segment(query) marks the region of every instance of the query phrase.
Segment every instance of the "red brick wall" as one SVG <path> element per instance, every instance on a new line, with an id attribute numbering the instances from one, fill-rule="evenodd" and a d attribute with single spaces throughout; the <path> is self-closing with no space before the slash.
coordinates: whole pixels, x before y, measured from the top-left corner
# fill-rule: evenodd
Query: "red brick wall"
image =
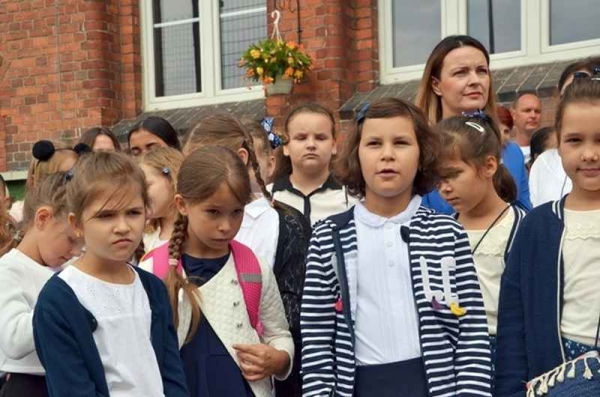
<path id="1" fill-rule="evenodd" d="M 300 103 L 311 101 L 316 101 L 332 110 L 337 116 L 337 110 L 357 91 L 369 91 L 378 85 L 379 75 L 377 32 L 377 0 L 302 0 L 300 6 L 301 42 L 313 58 L 313 69 L 304 82 L 295 85 L 291 95 L 266 97 L 266 113 L 276 118 L 276 125 L 281 127 L 285 116 L 291 109 Z M 290 4 L 295 13 L 288 8 L 281 10 L 282 16 L 279 27 L 284 40 L 298 41 L 297 12 L 294 1 L 282 3 Z M 268 2 L 270 15 L 273 6 L 273 2 Z M 272 21 L 269 17 L 269 32 L 272 28 Z"/>
<path id="2" fill-rule="evenodd" d="M 141 111 L 141 72 L 139 34 L 138 0 L 32 0 L 28 1 L 0 0 L 0 32 L 4 33 L 0 46 L 0 54 L 8 66 L 3 78 L 0 72 L 0 171 L 27 168 L 31 144 L 40 139 L 58 139 L 73 140 L 85 129 L 100 125 L 110 125 L 124 117 L 133 117 Z"/>

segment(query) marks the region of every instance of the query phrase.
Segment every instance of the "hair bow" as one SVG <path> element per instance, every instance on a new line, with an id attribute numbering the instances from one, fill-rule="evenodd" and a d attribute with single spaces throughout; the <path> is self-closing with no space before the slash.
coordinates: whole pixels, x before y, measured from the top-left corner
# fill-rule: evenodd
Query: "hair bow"
<path id="1" fill-rule="evenodd" d="M 360 123 L 364 120 L 366 113 L 370 107 L 370 103 L 369 102 L 365 102 L 359 111 L 356 116 L 356 120 L 359 124 Z"/>
<path id="2" fill-rule="evenodd" d="M 462 116 L 470 118 L 473 118 L 481 120 L 487 120 L 490 118 L 489 117 L 483 110 L 479 109 L 472 112 L 462 112 Z"/>
<path id="3" fill-rule="evenodd" d="M 275 149 L 282 146 L 283 142 L 279 136 L 273 131 L 274 119 L 273 117 L 266 117 L 260 122 L 265 132 L 266 133 L 272 149 Z"/>

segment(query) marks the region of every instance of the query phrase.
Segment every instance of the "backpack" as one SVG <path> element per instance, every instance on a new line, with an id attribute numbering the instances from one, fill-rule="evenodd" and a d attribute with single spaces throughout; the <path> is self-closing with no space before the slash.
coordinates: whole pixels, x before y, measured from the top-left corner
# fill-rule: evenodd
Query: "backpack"
<path id="1" fill-rule="evenodd" d="M 246 306 L 251 325 L 257 332 L 259 336 L 263 334 L 263 328 L 260 318 L 260 305 L 262 290 L 262 272 L 259 262 L 254 253 L 250 248 L 236 241 L 231 240 L 230 245 L 235 265 L 236 271 Z M 151 258 L 153 261 L 153 274 L 163 280 L 165 279 L 169 271 L 169 261 L 168 242 L 143 255 L 141 262 Z M 183 269 L 181 259 L 179 259 L 176 270 L 181 273 Z"/>

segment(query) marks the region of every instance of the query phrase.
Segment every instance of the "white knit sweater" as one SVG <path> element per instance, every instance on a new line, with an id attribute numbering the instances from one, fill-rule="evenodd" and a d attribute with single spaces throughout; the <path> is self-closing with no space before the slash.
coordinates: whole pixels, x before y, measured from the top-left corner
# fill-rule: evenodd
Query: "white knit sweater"
<path id="1" fill-rule="evenodd" d="M 40 375 L 46 374 L 35 351 L 32 322 L 34 309 L 40 292 L 45 283 L 54 273 L 50 268 L 41 265 L 16 249 L 12 249 L 0 259 L 0 371 L 12 373 L 20 373 Z"/>

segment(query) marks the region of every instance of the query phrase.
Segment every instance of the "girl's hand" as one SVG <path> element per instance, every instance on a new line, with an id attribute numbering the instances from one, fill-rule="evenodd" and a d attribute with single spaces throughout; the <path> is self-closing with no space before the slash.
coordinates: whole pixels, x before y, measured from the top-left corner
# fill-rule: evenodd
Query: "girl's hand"
<path id="1" fill-rule="evenodd" d="M 232 345 L 236 351 L 240 362 L 240 368 L 245 379 L 249 381 L 256 381 L 261 380 L 272 375 L 285 375 L 289 366 L 290 362 L 289 356 L 287 352 L 278 350 L 266 344 L 256 344 L 252 345 Z"/>

